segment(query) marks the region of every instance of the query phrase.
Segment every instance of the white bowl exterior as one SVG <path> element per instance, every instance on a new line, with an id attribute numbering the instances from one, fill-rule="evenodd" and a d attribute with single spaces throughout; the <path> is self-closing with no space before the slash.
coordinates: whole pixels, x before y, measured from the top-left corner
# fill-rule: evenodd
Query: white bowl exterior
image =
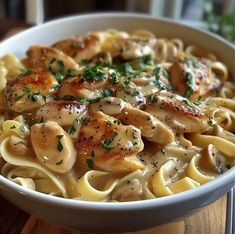
<path id="1" fill-rule="evenodd" d="M 219 198 L 229 190 L 235 182 L 235 167 L 222 176 L 211 182 L 196 189 L 179 194 L 152 200 L 136 202 L 116 203 L 105 203 L 83 202 L 53 197 L 43 194 L 25 189 L 0 176 L 0 190 L 2 195 L 14 204 L 26 211 L 50 222 L 79 230 L 94 231 L 107 231 L 111 232 L 140 230 L 158 225 L 182 218 L 209 204 Z M 0 44 L 0 56 L 10 52 L 20 57 L 24 56 L 25 52 L 30 45 L 39 44 L 51 44 L 60 39 L 77 34 L 82 34 L 88 31 L 103 30 L 103 29 L 112 28 L 129 31 L 137 29 L 145 29 L 150 30 L 155 33 L 157 37 L 176 38 L 180 38 L 187 44 L 194 44 L 205 48 L 210 51 L 214 52 L 216 56 L 228 66 L 232 78 L 234 78 L 235 50 L 233 46 L 220 38 L 198 30 L 167 20 L 158 20 L 143 15 L 125 14 L 96 14 L 92 15 L 75 16 L 54 21 L 48 23 L 31 29 L 17 35 L 5 41 Z"/>

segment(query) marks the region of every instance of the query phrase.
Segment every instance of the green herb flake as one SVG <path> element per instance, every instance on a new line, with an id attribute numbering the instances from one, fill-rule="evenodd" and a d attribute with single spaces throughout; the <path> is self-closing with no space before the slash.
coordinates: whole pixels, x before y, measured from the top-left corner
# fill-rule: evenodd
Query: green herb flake
<path id="1" fill-rule="evenodd" d="M 22 99 L 25 94 L 24 93 L 21 95 L 16 94 L 14 98 L 14 101 L 17 101 L 21 99 L 21 97 Z"/>
<path id="2" fill-rule="evenodd" d="M 56 136 L 58 140 L 57 147 L 57 148 L 60 153 L 63 149 L 63 144 L 61 143 L 61 139 L 65 136 L 63 135 L 58 135 Z"/>
<path id="3" fill-rule="evenodd" d="M 215 123 L 213 119 L 209 119 L 207 122 L 209 126 L 213 126 Z"/>
<path id="4" fill-rule="evenodd" d="M 73 135 L 76 131 L 76 128 L 74 126 L 69 129 L 69 134 Z"/>
<path id="5" fill-rule="evenodd" d="M 194 82 L 192 73 L 188 72 L 184 72 L 184 76 L 186 80 L 187 88 L 186 93 L 183 95 L 187 98 L 190 98 L 192 96 L 194 89 Z"/>
<path id="6" fill-rule="evenodd" d="M 110 126 L 112 125 L 112 122 L 109 120 L 108 121 L 107 119 L 106 124 Z"/>
<path id="7" fill-rule="evenodd" d="M 95 65 L 92 67 L 86 67 L 83 72 L 83 78 L 86 80 L 101 81 L 105 79 L 105 73 L 101 70 L 102 69 L 97 66 L 99 65 Z"/>
<path id="8" fill-rule="evenodd" d="M 22 125 L 18 128 L 23 132 L 27 131 L 26 130 L 25 126 L 23 125 Z"/>
<path id="9" fill-rule="evenodd" d="M 90 169 L 93 169 L 94 167 L 94 163 L 93 159 L 89 158 L 87 158 L 86 161 L 87 164 Z"/>
<path id="10" fill-rule="evenodd" d="M 113 84 L 118 84 L 119 82 L 119 78 L 116 72 L 112 72 L 110 75 L 110 82 Z"/>
<path id="11" fill-rule="evenodd" d="M 16 127 L 17 126 L 13 125 L 9 128 L 11 129 L 15 129 Z"/>
<path id="12" fill-rule="evenodd" d="M 111 144 L 112 140 L 109 138 L 105 138 L 107 139 L 101 140 L 101 143 L 105 151 L 109 152 L 115 147 L 110 147 L 109 145 Z"/>
<path id="13" fill-rule="evenodd" d="M 199 68 L 199 63 L 197 59 L 193 57 L 188 59 L 187 58 L 186 62 L 189 67 Z"/>
<path id="14" fill-rule="evenodd" d="M 63 159 L 59 161 L 55 164 L 58 165 L 59 165 L 63 163 Z"/>
<path id="15" fill-rule="evenodd" d="M 60 140 L 65 136 L 63 135 L 57 135 L 56 137 Z"/>
<path id="16" fill-rule="evenodd" d="M 26 94 L 29 94 L 31 91 L 32 90 L 28 87 L 24 87 L 26 86 L 22 87 L 22 91 Z"/>
<path id="17" fill-rule="evenodd" d="M 104 88 L 103 91 L 103 96 L 106 97 L 111 97 L 113 95 L 112 90 L 108 88 Z"/>
<path id="18" fill-rule="evenodd" d="M 129 85 L 130 81 L 130 78 L 126 78 L 123 82 L 125 88 L 127 89 Z"/>
<path id="19" fill-rule="evenodd" d="M 140 92 L 136 89 L 132 92 L 131 96 L 136 96 L 140 95 Z"/>

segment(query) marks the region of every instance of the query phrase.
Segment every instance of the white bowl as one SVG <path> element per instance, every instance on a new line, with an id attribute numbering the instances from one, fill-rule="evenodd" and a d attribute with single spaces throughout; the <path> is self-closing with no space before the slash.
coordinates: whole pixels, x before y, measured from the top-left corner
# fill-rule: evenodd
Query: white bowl
<path id="1" fill-rule="evenodd" d="M 47 195 L 26 189 L 0 176 L 0 191 L 3 196 L 17 206 L 26 211 L 52 223 L 79 230 L 92 231 L 104 231 L 108 232 L 131 231 L 144 229 L 181 219 L 193 213 L 199 209 L 211 203 L 226 193 L 235 183 L 235 168 L 229 169 L 229 171 L 210 182 L 195 189 L 178 194 L 151 200 L 119 203 L 89 202 L 71 200 Z M 147 29 L 155 33 L 158 37 L 175 38 L 180 38 L 187 44 L 193 44 L 203 47 L 216 54 L 220 60 L 226 64 L 229 69 L 231 77 L 235 77 L 234 65 L 235 63 L 235 48 L 230 44 L 221 38 L 201 30 L 192 28 L 169 20 L 161 19 L 156 19 L 142 15 L 130 14 L 111 13 L 107 14 L 95 14 L 76 16 L 61 19 L 54 21 L 32 28 L 13 37 L 5 41 L 0 44 L 0 56 L 9 52 L 13 53 L 19 57 L 23 57 L 25 52 L 30 45 L 41 43 L 50 44 L 63 38 L 76 34 L 81 34 L 89 31 L 113 28 L 123 30 Z"/>

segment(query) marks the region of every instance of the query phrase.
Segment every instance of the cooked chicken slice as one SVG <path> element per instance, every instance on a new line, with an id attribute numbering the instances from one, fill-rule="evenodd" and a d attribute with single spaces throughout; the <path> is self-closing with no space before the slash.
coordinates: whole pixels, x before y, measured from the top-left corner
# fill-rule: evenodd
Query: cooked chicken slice
<path id="1" fill-rule="evenodd" d="M 166 144 L 170 143 L 175 140 L 174 139 L 174 135 L 172 131 L 168 126 L 157 119 L 150 114 L 148 113 L 133 107 L 127 106 L 122 109 L 121 114 L 117 117 L 125 124 L 130 124 L 136 127 L 141 130 L 141 132 L 142 136 L 146 137 L 148 141 L 156 142 L 162 144 Z"/>
<path id="2" fill-rule="evenodd" d="M 122 79 L 120 83 L 118 83 L 120 84 L 115 86 L 115 96 L 122 99 L 126 102 L 131 104 L 131 105 L 135 107 L 139 107 L 143 105 L 146 101 L 144 96 L 139 87 L 134 84 L 134 83 L 130 81 L 126 87 L 125 82 L 126 81 Z"/>
<path id="3" fill-rule="evenodd" d="M 5 93 L 7 101 L 9 108 L 16 112 L 30 111 L 41 106 L 45 104 L 50 97 L 49 96 L 56 92 L 57 87 L 58 83 L 54 76 L 48 72 L 38 68 L 39 69 L 30 70 L 26 73 L 19 76 L 14 80 L 8 81 L 6 86 Z"/>
<path id="4" fill-rule="evenodd" d="M 70 171 L 74 164 L 76 156 L 76 151 L 73 144 L 72 140 L 64 130 L 56 123 L 52 121 L 47 122 L 33 125 L 31 129 L 31 139 L 34 150 L 39 161 L 47 167 L 52 170 L 59 173 L 64 173 Z"/>
<path id="5" fill-rule="evenodd" d="M 95 113 L 91 116 L 90 120 L 85 123 L 81 128 L 78 135 L 77 140 L 78 162 L 81 167 L 85 167 L 96 168 L 101 169 L 106 171 L 119 172 L 123 172 L 127 173 L 139 169 L 143 169 L 144 166 L 136 156 L 137 153 L 143 150 L 144 145 L 141 138 L 141 134 L 140 130 L 131 125 L 125 126 L 121 124 L 119 120 L 109 116 L 99 111 Z"/>
<path id="6" fill-rule="evenodd" d="M 69 78 L 63 81 L 59 90 L 58 96 L 61 98 L 68 96 L 87 98 L 91 98 L 92 99 L 99 97 L 103 95 L 103 91 L 102 89 L 107 83 L 110 76 L 110 74 L 108 70 L 97 66 L 96 65 L 94 66 L 89 68 L 85 68 L 80 76 L 76 77 Z"/>
<path id="7" fill-rule="evenodd" d="M 128 103 L 124 101 L 120 98 L 114 97 L 108 97 L 104 98 L 96 103 L 94 103 L 89 106 L 89 110 L 94 113 L 94 112 L 101 111 L 108 115 L 115 116 L 119 115 L 124 107 L 129 105 Z"/>
<path id="8" fill-rule="evenodd" d="M 135 35 L 132 36 L 126 37 L 119 37 L 107 39 L 104 43 L 102 47 L 105 52 L 109 52 L 111 53 L 113 57 L 119 56 L 125 60 L 133 60 L 146 55 L 152 55 L 154 58 L 154 52 L 153 47 L 157 39 L 153 38 L 148 38 Z"/>
<path id="9" fill-rule="evenodd" d="M 216 78 L 215 74 L 213 74 L 211 68 L 209 60 L 205 59 L 197 59 L 193 57 L 184 60 L 175 62 L 169 69 L 170 75 L 170 81 L 173 87 L 177 93 L 191 100 L 197 100 L 202 97 L 206 97 L 210 95 L 214 91 L 218 89 L 222 84 L 220 80 Z"/>
<path id="10" fill-rule="evenodd" d="M 175 94 L 168 92 L 158 92 L 148 96 L 147 101 L 147 105 L 145 111 L 151 114 L 158 119 L 163 122 L 174 130 L 178 133 L 191 132 L 201 132 L 208 128 L 207 120 L 208 122 L 208 116 L 202 112 L 201 108 L 195 105 L 187 99 Z"/>
<path id="11" fill-rule="evenodd" d="M 85 104 L 80 104 L 75 102 L 69 101 L 65 101 L 61 100 L 63 101 L 53 101 L 46 104 L 39 109 L 36 114 L 36 120 L 38 120 L 49 121 L 47 120 L 53 121 L 57 123 L 61 126 L 70 126 L 74 124 L 75 120 L 82 116 L 87 112 L 87 108 Z"/>
<path id="12" fill-rule="evenodd" d="M 80 70 L 77 63 L 70 57 L 61 51 L 51 47 L 40 45 L 36 45 L 38 46 L 33 46 L 29 48 L 25 62 L 31 68 L 35 68 L 40 67 L 45 70 L 49 70 L 50 72 L 59 73 L 58 76 L 60 74 L 66 77 L 74 76 L 78 74 Z M 63 76 L 59 79 L 63 80 Z"/>
<path id="13" fill-rule="evenodd" d="M 78 63 L 82 62 L 84 60 L 88 60 L 92 59 L 95 55 L 101 52 L 101 41 L 99 37 L 94 33 L 92 34 L 90 33 L 86 35 L 79 37 L 72 37 L 68 39 L 60 41 L 54 44 L 53 47 L 59 50 L 63 51 L 63 52 L 71 57 Z"/>

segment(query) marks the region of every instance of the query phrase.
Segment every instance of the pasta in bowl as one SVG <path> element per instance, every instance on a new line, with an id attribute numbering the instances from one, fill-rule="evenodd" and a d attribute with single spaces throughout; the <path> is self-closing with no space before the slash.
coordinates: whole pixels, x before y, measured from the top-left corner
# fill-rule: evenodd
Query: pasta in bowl
<path id="1" fill-rule="evenodd" d="M 21 60 L 10 54 L 1 55 L 1 116 L 0 157 L 1 174 L 8 179 L 26 188 L 27 191 L 33 190 L 50 195 L 55 202 L 61 197 L 70 199 L 61 199 L 66 203 L 72 201 L 79 205 L 86 201 L 100 201 L 102 205 L 122 208 L 125 204 L 134 203 L 147 204 L 150 200 L 154 202 L 161 201 L 164 197 L 190 190 L 200 191 L 197 187 L 215 179 L 222 174 L 232 174 L 227 172 L 235 163 L 235 146 L 234 85 L 226 64 L 211 51 L 193 43 L 185 43 L 183 38 L 177 35 L 166 37 L 147 29 L 136 30 L 136 26 L 126 30 L 116 29 L 89 29 L 73 37 L 73 29 L 66 35 L 46 43 L 42 41 L 27 43 Z M 62 221 L 69 227 L 83 226 L 78 221 L 69 225 L 67 221 Z M 171 219 L 167 218 L 151 224 L 157 225 Z M 59 221 L 50 215 L 49 220 Z M 146 221 L 146 227 L 151 225 Z"/>

